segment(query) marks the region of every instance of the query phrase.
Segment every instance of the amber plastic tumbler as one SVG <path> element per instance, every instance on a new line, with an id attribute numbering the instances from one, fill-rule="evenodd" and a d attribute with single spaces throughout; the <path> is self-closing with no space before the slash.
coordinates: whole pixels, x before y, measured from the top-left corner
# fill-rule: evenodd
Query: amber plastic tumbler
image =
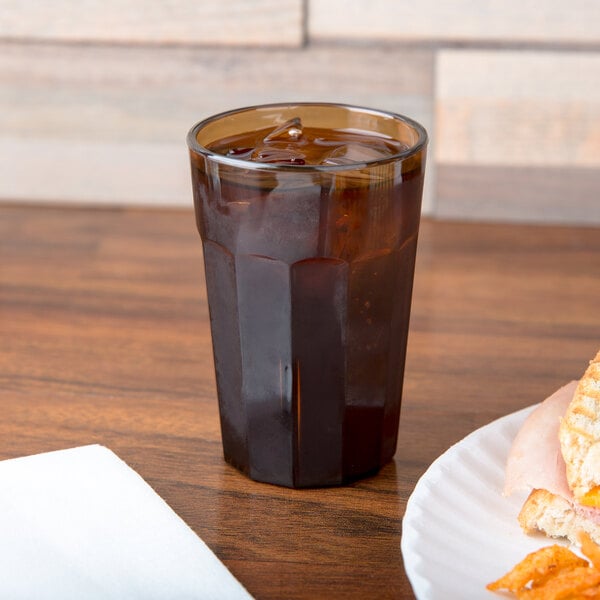
<path id="1" fill-rule="evenodd" d="M 225 460 L 255 480 L 291 487 L 337 486 L 375 472 L 394 456 L 397 440 L 427 141 L 425 128 L 409 118 L 380 111 L 338 104 L 299 103 L 256 106 L 220 114 L 196 124 L 188 134 L 197 225 L 202 241 L 222 435 Z M 357 132 L 370 132 L 402 142 L 406 148 L 397 154 L 348 164 L 299 165 L 252 162 L 208 150 L 215 141 L 246 132 L 277 126 L 297 116 L 305 126 Z"/>

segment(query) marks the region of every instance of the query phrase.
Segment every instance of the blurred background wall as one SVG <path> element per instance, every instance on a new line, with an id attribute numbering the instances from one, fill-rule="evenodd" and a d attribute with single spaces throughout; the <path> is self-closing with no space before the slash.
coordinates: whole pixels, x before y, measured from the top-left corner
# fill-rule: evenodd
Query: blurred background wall
<path id="1" fill-rule="evenodd" d="M 339 101 L 402 112 L 423 122 L 432 137 L 424 209 L 426 214 L 447 218 L 600 224 L 600 2 L 596 0 L 419 0 L 38 0 L 0 0 L 0 201 L 71 202 L 173 206 L 192 206 L 185 136 L 193 122 L 219 111 L 250 104 L 288 100 Z"/>

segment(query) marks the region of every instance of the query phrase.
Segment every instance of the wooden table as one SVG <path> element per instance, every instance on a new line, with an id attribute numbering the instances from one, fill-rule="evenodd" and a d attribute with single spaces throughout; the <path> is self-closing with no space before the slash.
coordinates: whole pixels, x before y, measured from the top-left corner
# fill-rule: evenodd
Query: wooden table
<path id="1" fill-rule="evenodd" d="M 201 249 L 191 211 L 173 211 L 28 207 L 0 205 L 0 459 L 93 443 L 105 444 L 136 469 L 213 550 L 256 598 L 412 598 L 400 551 L 401 521 L 407 500 L 419 476 L 440 453 L 474 429 L 502 415 L 538 401 L 569 380 L 579 377 L 600 344 L 600 229 L 452 223 L 424 221 L 420 238 L 399 445 L 395 460 L 374 477 L 340 489 L 292 490 L 251 482 L 222 460 Z"/>

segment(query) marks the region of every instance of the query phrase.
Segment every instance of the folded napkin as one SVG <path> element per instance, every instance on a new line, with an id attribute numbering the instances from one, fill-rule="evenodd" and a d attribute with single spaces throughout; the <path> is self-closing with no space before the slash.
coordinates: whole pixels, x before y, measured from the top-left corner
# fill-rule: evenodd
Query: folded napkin
<path id="1" fill-rule="evenodd" d="M 139 475 L 105 447 L 93 445 L 21 458 L 0 461 L 0 598 L 14 600 L 82 600 L 141 599 L 146 600 L 251 599 L 249 594 L 195 533 L 185 524 Z"/>

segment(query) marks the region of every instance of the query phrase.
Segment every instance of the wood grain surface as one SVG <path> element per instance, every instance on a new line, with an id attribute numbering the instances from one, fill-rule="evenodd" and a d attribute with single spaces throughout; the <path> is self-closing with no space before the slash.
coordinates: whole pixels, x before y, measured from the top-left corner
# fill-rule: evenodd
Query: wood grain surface
<path id="1" fill-rule="evenodd" d="M 400 551 L 401 520 L 409 493 L 433 459 L 472 430 L 500 416 L 540 400 L 567 381 L 578 377 L 600 346 L 600 237 L 598 229 L 449 223 L 426 220 L 421 228 L 399 445 L 395 460 L 375 476 L 342 488 L 297 491 L 251 482 L 222 461 L 201 248 L 191 211 L 91 209 L 0 205 L 0 459 L 92 443 L 106 444 L 136 470 L 206 542 L 257 599 L 308 598 L 412 598 Z"/>
<path id="2" fill-rule="evenodd" d="M 450 3 L 427 0 L 412 2 L 408 0 L 370 0 L 367 10 L 362 0 L 308 0 L 308 39 L 382 39 L 404 41 L 486 42 L 531 43 L 568 43 L 577 45 L 600 42 L 600 37 L 597 23 L 600 16 L 599 5 L 592 0 L 574 0 L 569 4 L 556 0 L 545 0 L 543 12 L 535 0 L 505 0 L 499 3 L 494 0 L 460 0 Z"/>
<path id="3" fill-rule="evenodd" d="M 87 0 L 79 2 L 60 0 L 50 3 L 43 0 L 4 0 L 0 6 L 0 36 L 6 39 L 39 40 L 66 42 L 91 42 L 165 44 L 186 44 L 203 45 L 212 44 L 277 46 L 300 46 L 304 38 L 303 0 L 229 0 L 225 3 L 218 0 L 170 0 L 166 3 L 159 0 Z"/>
<path id="4" fill-rule="evenodd" d="M 445 164 L 437 166 L 436 197 L 436 215 L 442 218 L 523 222 L 589 225 L 600 225 L 600 203 L 598 195 L 600 188 L 600 169 L 570 167 L 547 167 L 471 166 L 464 164 Z"/>
<path id="5" fill-rule="evenodd" d="M 19 200 L 80 201 L 110 203 L 192 205 L 185 137 L 190 127 L 197 121 L 222 111 L 256 104 L 283 101 L 329 101 L 369 106 L 409 115 L 432 131 L 433 52 L 425 50 L 312 46 L 300 49 L 269 48 L 127 47 L 94 45 L 22 44 L 0 42 L 0 199 Z M 432 211 L 432 186 L 428 181 L 424 201 L 425 210 Z M 28 169 L 32 155 L 36 158 L 37 177 L 32 177 Z M 433 166 L 427 170 L 429 181 L 433 174 Z"/>
<path id="6" fill-rule="evenodd" d="M 436 158 L 439 163 L 461 163 L 477 166 L 484 165 L 570 167 L 600 167 L 600 53 L 484 50 L 443 50 L 438 54 L 436 64 Z"/>
<path id="7" fill-rule="evenodd" d="M 126 142 L 183 142 L 189 128 L 197 121 L 223 111 L 259 103 L 286 101 L 332 101 L 360 104 L 407 114 L 431 124 L 434 54 L 430 50 L 324 46 L 313 46 L 297 50 L 278 48 L 254 48 L 126 47 L 96 45 L 22 44 L 0 41 L 0 131 L 3 137 Z"/>

